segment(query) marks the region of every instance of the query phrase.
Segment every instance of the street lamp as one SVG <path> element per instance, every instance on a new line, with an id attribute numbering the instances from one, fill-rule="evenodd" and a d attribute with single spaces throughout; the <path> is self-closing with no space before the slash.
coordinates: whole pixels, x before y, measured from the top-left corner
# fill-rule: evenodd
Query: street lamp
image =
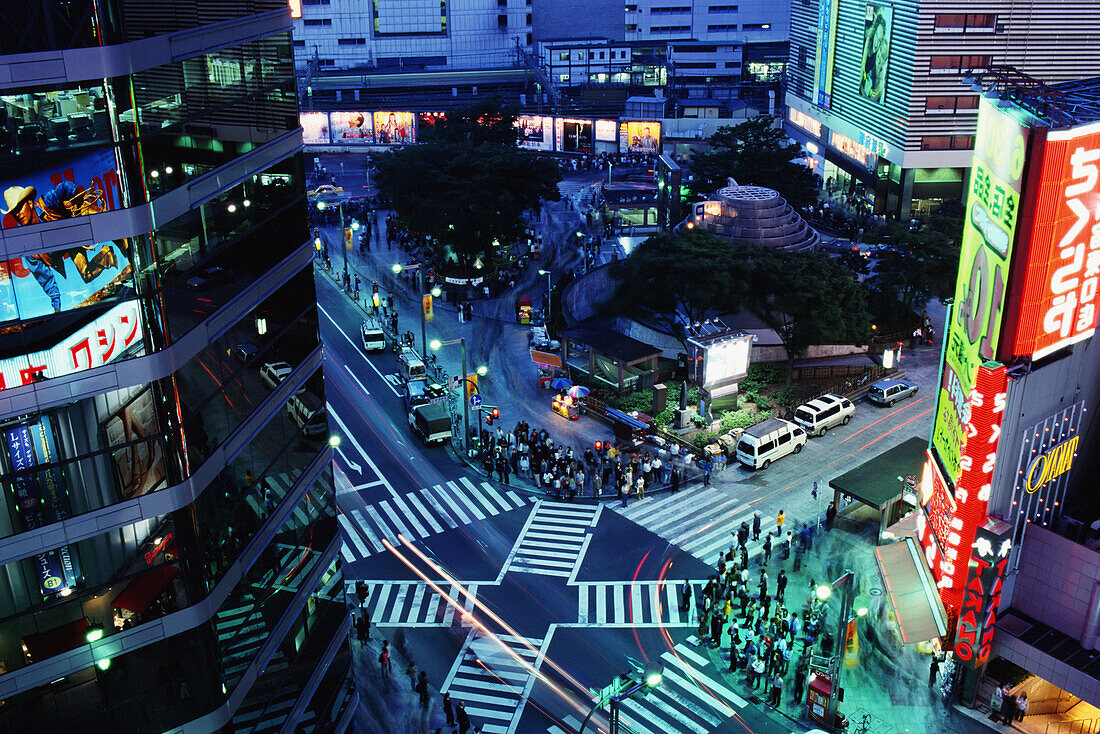
<path id="1" fill-rule="evenodd" d="M 547 280 L 547 294 L 546 298 L 547 312 L 547 317 L 549 317 L 550 303 L 550 299 L 552 290 L 551 279 L 551 271 L 543 269 L 538 269 L 538 275 L 545 275 Z"/>
<path id="2" fill-rule="evenodd" d="M 449 346 L 456 343 L 460 344 L 461 348 L 462 389 L 461 396 L 463 407 L 463 425 L 464 429 L 463 440 L 463 448 L 465 456 L 469 457 L 469 402 L 465 397 L 467 374 L 467 353 L 465 339 L 461 337 L 460 338 L 443 341 L 436 339 L 432 341 L 431 348 L 436 351 L 445 346 Z"/>
<path id="3" fill-rule="evenodd" d="M 839 699 L 841 666 L 840 661 L 843 656 L 848 626 L 851 621 L 855 619 L 853 615 L 854 585 L 854 574 L 850 569 L 846 571 L 830 585 L 817 586 L 816 596 L 823 601 L 830 598 L 833 590 L 839 589 L 841 593 L 841 602 L 837 617 L 837 624 L 833 655 L 829 660 L 828 673 L 831 685 L 825 716 L 826 726 L 835 727 Z M 866 610 L 862 609 L 858 616 L 866 615 Z"/>
<path id="4" fill-rule="evenodd" d="M 421 301 L 419 309 L 420 311 L 420 318 L 422 342 L 422 353 L 427 357 L 426 326 L 423 298 L 424 294 L 423 275 L 423 269 L 420 263 L 416 263 L 406 266 L 396 262 L 391 268 L 394 274 L 397 275 L 407 268 L 416 270 L 417 280 L 417 296 Z M 438 297 L 441 293 L 441 289 L 434 287 L 431 292 L 432 297 Z"/>
<path id="5" fill-rule="evenodd" d="M 601 691 L 599 696 L 578 728 L 576 734 L 583 734 L 585 727 L 596 710 L 610 703 L 609 734 L 619 734 L 619 710 L 621 702 L 631 698 L 638 692 L 646 693 L 660 684 L 663 677 L 663 666 L 658 661 L 649 661 L 642 672 L 641 680 L 636 682 L 628 675 L 618 676 L 612 684 Z"/>
<path id="6" fill-rule="evenodd" d="M 347 243 L 344 241 L 345 235 L 343 204 L 343 200 L 338 200 L 336 204 L 339 213 L 340 227 L 340 235 L 343 253 L 343 271 L 345 284 L 349 283 L 349 275 L 347 255 Z M 324 211 L 328 205 L 324 200 L 319 200 L 316 204 L 317 211 Z"/>

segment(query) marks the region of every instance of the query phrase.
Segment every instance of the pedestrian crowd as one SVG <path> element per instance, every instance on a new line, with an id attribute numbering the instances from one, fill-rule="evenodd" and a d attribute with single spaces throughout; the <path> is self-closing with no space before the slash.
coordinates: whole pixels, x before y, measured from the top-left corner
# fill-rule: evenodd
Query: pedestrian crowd
<path id="1" fill-rule="evenodd" d="M 535 430 L 524 421 L 519 421 L 510 432 L 499 426 L 493 431 L 481 429 L 482 465 L 487 475 L 495 476 L 506 485 L 514 475 L 531 483 L 538 489 L 555 498 L 573 501 L 577 496 L 597 498 L 615 496 L 625 506 L 631 496 L 644 500 L 646 491 L 666 487 L 677 492 L 686 480 L 693 455 L 673 443 L 666 447 L 642 449 L 626 453 L 612 441 L 599 442 L 581 452 L 570 446 L 557 443 L 545 429 Z M 698 462 L 697 470 L 707 484 L 714 468 L 709 459 Z"/>

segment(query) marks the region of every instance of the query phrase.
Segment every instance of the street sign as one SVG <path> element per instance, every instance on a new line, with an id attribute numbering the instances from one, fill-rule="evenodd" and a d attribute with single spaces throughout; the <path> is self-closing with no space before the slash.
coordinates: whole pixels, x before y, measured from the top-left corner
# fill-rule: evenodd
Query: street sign
<path id="1" fill-rule="evenodd" d="M 905 478 L 905 483 L 906 487 L 912 490 L 916 489 L 918 485 L 918 481 L 916 475 L 907 475 Z"/>
<path id="2" fill-rule="evenodd" d="M 476 408 L 482 404 L 483 400 L 481 394 L 475 394 L 469 397 L 469 401 L 471 406 Z"/>

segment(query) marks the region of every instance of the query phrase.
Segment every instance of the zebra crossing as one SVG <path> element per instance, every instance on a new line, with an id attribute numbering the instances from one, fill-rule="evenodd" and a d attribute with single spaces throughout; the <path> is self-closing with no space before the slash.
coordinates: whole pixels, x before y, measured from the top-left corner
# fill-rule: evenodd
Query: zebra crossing
<path id="1" fill-rule="evenodd" d="M 743 520 L 751 524 L 754 509 L 748 502 L 729 496 L 729 490 L 712 486 L 697 488 L 635 502 L 626 509 L 615 508 L 621 515 L 674 544 L 708 564 L 714 561 L 718 553 L 727 549 L 736 542 L 734 534 Z M 775 517 L 762 516 L 761 534 L 774 533 L 776 526 Z M 749 543 L 750 560 L 762 554 L 762 543 Z"/>
<path id="2" fill-rule="evenodd" d="M 496 636 L 512 654 L 504 650 L 499 643 L 472 631 L 440 691 L 450 693 L 453 703 L 463 702 L 470 717 L 481 724 L 484 734 L 506 734 L 513 730 L 520 717 L 534 681 L 533 669 L 537 670 L 542 663 L 544 640 L 501 635 Z M 513 654 L 525 663 L 517 661 Z"/>
<path id="3" fill-rule="evenodd" d="M 298 502 L 281 528 L 285 530 L 291 530 L 306 526 L 316 521 L 316 518 L 311 516 L 306 503 Z M 265 476 L 261 482 L 266 481 L 272 489 L 278 502 L 288 493 L 296 478 L 284 472 L 278 474 Z M 263 507 L 263 490 L 257 490 L 248 494 L 245 499 L 246 504 L 253 510 L 258 518 L 264 518 L 270 513 Z M 331 515 L 335 511 L 327 504 L 322 507 L 324 514 Z"/>
<path id="4" fill-rule="evenodd" d="M 352 563 L 369 557 L 383 550 L 383 539 L 400 546 L 397 536 L 401 534 L 411 540 L 416 540 L 528 505 L 532 500 L 507 489 L 499 490 L 484 480 L 477 484 L 464 476 L 454 481 L 449 481 L 402 495 L 395 494 L 386 499 L 337 515 L 345 537 L 341 553 L 345 563 Z"/>
<path id="5" fill-rule="evenodd" d="M 578 623 L 595 626 L 640 628 L 645 627 L 693 627 L 696 623 L 695 615 L 680 610 L 679 580 L 662 583 L 658 581 L 578 583 Z M 692 599 L 697 599 L 701 595 L 705 580 L 688 581 L 693 590 Z"/>
<path id="6" fill-rule="evenodd" d="M 375 627 L 451 627 L 457 615 L 462 626 L 469 626 L 457 610 L 425 582 L 391 581 L 366 581 L 368 599 L 364 607 Z M 452 599 L 460 603 L 466 612 L 472 613 L 478 589 L 476 582 L 463 586 L 470 596 L 465 596 L 455 586 L 440 582 L 438 586 Z M 345 580 L 345 592 L 347 597 L 357 604 L 354 580 Z"/>
<path id="7" fill-rule="evenodd" d="M 601 506 L 539 501 L 522 531 L 501 573 L 509 571 L 570 578 L 591 537 L 591 530 L 597 524 Z"/>
<path id="8" fill-rule="evenodd" d="M 638 734 L 664 734 L 672 731 L 705 734 L 725 721 L 746 705 L 747 701 L 713 678 L 700 671 L 709 666 L 709 662 L 682 642 L 660 656 L 664 667 L 661 683 L 643 697 L 628 699 L 621 702 L 620 721 L 625 727 Z M 547 729 L 549 734 L 569 734 L 576 731 L 581 721 L 571 715 Z"/>

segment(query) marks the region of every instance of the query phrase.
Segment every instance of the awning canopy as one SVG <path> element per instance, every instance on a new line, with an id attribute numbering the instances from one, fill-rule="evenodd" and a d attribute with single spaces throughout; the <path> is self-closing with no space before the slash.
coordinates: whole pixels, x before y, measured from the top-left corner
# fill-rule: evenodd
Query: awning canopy
<path id="1" fill-rule="evenodd" d="M 909 475 L 920 477 L 928 444 L 927 439 L 914 437 L 830 481 L 829 486 L 881 511 L 906 490 L 903 483 L 896 480 L 899 476 L 903 478 Z"/>
<path id="2" fill-rule="evenodd" d="M 129 584 L 112 602 L 113 606 L 120 609 L 125 609 L 137 614 L 145 611 L 152 602 L 168 585 L 178 572 L 178 568 L 173 565 L 162 565 L 147 572 L 133 579 Z"/>
<path id="3" fill-rule="evenodd" d="M 530 353 L 532 361 L 536 364 L 560 368 L 562 367 L 561 357 L 554 353 L 531 349 Z"/>
<path id="4" fill-rule="evenodd" d="M 588 320 L 558 333 L 559 335 L 575 343 L 586 346 L 626 366 L 632 366 L 662 356 L 662 349 L 637 340 L 615 331 L 600 321 Z"/>
<path id="5" fill-rule="evenodd" d="M 884 581 L 888 600 L 894 612 L 895 618 L 903 640 L 907 644 L 927 641 L 946 635 L 946 615 L 936 585 L 922 559 L 919 547 L 912 537 L 898 542 L 876 547 L 874 551 L 879 571 Z"/>

